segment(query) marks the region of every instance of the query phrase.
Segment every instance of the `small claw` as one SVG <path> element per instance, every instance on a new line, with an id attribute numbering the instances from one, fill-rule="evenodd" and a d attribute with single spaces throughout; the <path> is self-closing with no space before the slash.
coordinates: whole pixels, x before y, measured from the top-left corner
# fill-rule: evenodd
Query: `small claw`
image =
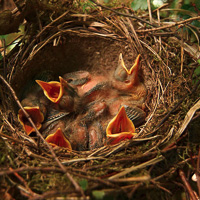
<path id="1" fill-rule="evenodd" d="M 38 130 L 40 129 L 42 125 L 40 124 L 43 122 L 44 118 L 44 116 L 40 110 L 38 106 L 34 107 L 24 107 L 25 110 L 29 115 L 33 121 L 36 126 Z M 30 123 L 26 117 L 21 109 L 20 109 L 18 113 L 18 119 L 19 121 L 22 125 L 24 129 L 28 135 L 35 131 L 35 130 Z"/>
<path id="2" fill-rule="evenodd" d="M 115 144 L 121 141 L 126 139 L 130 139 L 136 135 L 135 131 L 135 127 L 131 120 L 127 117 L 126 112 L 124 106 L 122 106 L 119 111 L 118 113 L 109 123 L 106 130 L 107 138 L 109 139 L 109 143 L 111 144 Z"/>
<path id="3" fill-rule="evenodd" d="M 63 94 L 63 87 L 62 87 L 60 82 L 55 81 L 45 82 L 40 80 L 36 80 L 36 81 L 40 86 L 43 90 L 44 91 L 44 95 L 51 101 L 54 103 L 60 102 L 59 101 Z"/>
<path id="4" fill-rule="evenodd" d="M 47 138 L 45 140 L 50 144 L 53 146 L 58 146 L 67 148 L 70 151 L 72 151 L 72 148 L 70 142 L 67 140 L 62 131 L 59 127 L 56 132 L 47 136 Z"/>

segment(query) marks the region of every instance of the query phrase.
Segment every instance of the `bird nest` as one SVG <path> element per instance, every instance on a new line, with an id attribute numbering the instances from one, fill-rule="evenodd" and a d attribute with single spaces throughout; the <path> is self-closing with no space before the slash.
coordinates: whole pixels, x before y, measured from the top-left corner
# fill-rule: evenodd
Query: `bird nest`
<path id="1" fill-rule="evenodd" d="M 194 70 L 197 65 L 198 54 L 183 40 L 177 32 L 172 35 L 171 30 L 175 29 L 175 23 L 170 27 L 166 26 L 147 28 L 144 18 L 135 19 L 130 10 L 123 9 L 123 13 L 113 10 L 103 15 L 101 9 L 97 8 L 94 14 L 80 14 L 67 12 L 54 19 L 39 32 L 32 35 L 27 31 L 18 44 L 7 57 L 9 65 L 7 76 L 8 82 L 2 81 L 8 87 L 2 87 L 1 135 L 1 194 L 13 196 L 17 199 L 25 198 L 34 199 L 57 199 L 61 197 L 65 199 L 84 198 L 102 199 L 112 197 L 116 199 L 125 199 L 129 198 L 142 199 L 159 199 L 161 195 L 169 199 L 186 191 L 195 193 L 196 187 L 188 189 L 184 181 L 198 171 L 198 152 L 199 132 L 198 128 L 199 120 L 197 111 L 200 107 L 198 81 L 195 77 Z M 24 98 L 28 85 L 39 73 L 47 71 L 53 72 L 54 79 L 58 80 L 59 76 L 67 73 L 82 70 L 93 72 L 109 71 L 116 68 L 120 52 L 122 53 L 127 67 L 131 67 L 137 55 L 141 54 L 139 77 L 148 90 L 145 102 L 145 111 L 147 115 L 144 123 L 136 128 L 137 136 L 130 140 L 123 141 L 115 145 L 108 145 L 89 151 L 75 151 L 69 152 L 64 148 L 58 147 L 50 148 L 39 135 L 32 137 L 26 134 L 19 123 L 16 116 L 19 109 L 20 101 Z"/>

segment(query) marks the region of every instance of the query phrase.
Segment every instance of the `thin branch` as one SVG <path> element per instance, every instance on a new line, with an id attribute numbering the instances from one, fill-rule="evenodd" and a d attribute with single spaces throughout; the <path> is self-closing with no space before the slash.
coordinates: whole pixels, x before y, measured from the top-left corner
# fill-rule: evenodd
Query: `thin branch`
<path id="1" fill-rule="evenodd" d="M 197 163 L 197 167 L 196 172 L 197 182 L 198 192 L 199 197 L 200 195 L 200 176 L 199 172 L 200 166 L 200 146 L 199 149 Z"/>
<path id="2" fill-rule="evenodd" d="M 179 175 L 188 192 L 191 199 L 192 200 L 199 200 L 196 198 L 196 194 L 195 196 L 194 192 L 191 187 L 185 176 L 184 172 L 181 170 L 179 170 Z"/>
<path id="3" fill-rule="evenodd" d="M 195 20 L 199 20 L 200 18 L 200 16 L 196 17 L 195 17 L 184 20 L 183 21 L 175 22 L 173 24 L 160 27 L 150 29 L 142 30 L 136 30 L 136 32 L 140 33 L 144 33 L 148 32 L 157 31 L 159 30 L 171 28 L 175 26 L 182 25 L 188 23 L 190 23 Z"/>
<path id="4" fill-rule="evenodd" d="M 51 153 L 51 154 L 58 165 L 62 170 L 62 171 L 66 173 L 67 176 L 74 186 L 77 191 L 78 192 L 82 194 L 82 196 L 85 196 L 83 191 L 82 189 L 69 173 L 66 170 L 64 166 L 59 160 L 56 155 L 53 149 L 44 138 L 38 130 L 33 121 L 29 115 L 25 110 L 21 104 L 19 100 L 16 95 L 15 91 L 13 89 L 5 79 L 0 75 L 0 78 L 2 81 L 8 88 L 11 92 L 13 97 L 18 105 L 22 110 L 24 114 L 31 124 L 33 128 L 34 128 L 37 135 L 44 143 L 49 149 Z"/>
<path id="5" fill-rule="evenodd" d="M 155 130 L 156 132 L 158 129 L 169 117 L 181 104 L 186 98 L 186 97 L 194 94 L 198 87 L 200 83 L 200 79 L 194 86 L 190 93 L 188 95 L 188 93 L 182 97 L 179 101 L 166 115 L 156 127 Z"/>
<path id="6" fill-rule="evenodd" d="M 154 27 L 158 27 L 156 25 L 149 22 L 138 17 L 134 15 L 131 15 L 119 12 L 111 8 L 105 6 L 101 4 L 94 1 L 95 0 L 89 0 L 92 2 L 98 6 L 99 6 L 107 10 L 109 10 L 117 14 L 117 15 L 121 15 L 121 16 L 133 18 L 138 20 L 139 21 L 140 21 Z"/>
<path id="7" fill-rule="evenodd" d="M 51 27 L 53 24 L 61 19 L 69 13 L 69 11 L 67 11 L 65 12 L 57 18 L 44 27 L 36 36 L 34 40 L 31 40 L 33 41 L 29 44 L 28 48 L 27 48 L 22 56 L 22 60 L 23 60 L 28 51 L 33 45 L 42 34 L 43 32 L 44 34 L 44 31 Z"/>

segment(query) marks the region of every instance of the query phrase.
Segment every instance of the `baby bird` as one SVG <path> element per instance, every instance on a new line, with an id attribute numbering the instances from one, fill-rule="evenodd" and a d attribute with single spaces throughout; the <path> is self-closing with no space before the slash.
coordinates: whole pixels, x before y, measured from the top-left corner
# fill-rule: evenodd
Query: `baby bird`
<path id="1" fill-rule="evenodd" d="M 30 93 L 29 94 L 25 99 L 23 99 L 21 103 L 25 110 L 29 115 L 33 121 L 36 126 L 38 130 L 40 129 L 47 113 L 48 101 L 44 97 L 41 90 L 38 91 Z M 30 123 L 26 117 L 21 109 L 18 112 L 18 119 L 19 121 L 22 125 L 25 131 L 28 135 L 35 131 L 35 130 Z"/>
<path id="2" fill-rule="evenodd" d="M 136 126 L 141 124 L 145 120 L 146 114 L 143 110 L 143 106 L 145 98 L 147 93 L 145 85 L 140 81 L 138 76 L 139 64 L 140 55 L 138 55 L 132 67 L 128 70 L 125 65 L 121 54 L 120 53 L 117 69 L 114 71 L 113 78 L 111 81 L 113 87 L 119 91 L 119 96 L 114 102 L 116 106 L 112 108 L 110 105 L 111 113 L 116 113 L 116 109 L 115 111 L 113 110 L 117 107 L 119 110 L 119 107 L 124 106 L 126 112 L 128 116 L 133 122 Z"/>
<path id="3" fill-rule="evenodd" d="M 42 125 L 41 132 L 46 141 L 52 145 L 53 147 L 56 146 L 64 147 L 68 149 L 70 152 L 72 149 L 72 148 L 71 144 L 67 138 L 65 137 L 64 132 L 66 126 L 68 121 L 69 121 L 69 113 L 60 112 L 56 110 L 52 109 L 51 108 L 47 116 L 47 120 L 46 118 Z"/>
<path id="4" fill-rule="evenodd" d="M 132 96 L 132 100 L 137 102 L 140 101 L 140 102 L 144 101 L 144 100 L 146 96 L 146 88 L 144 84 L 140 81 L 138 76 L 139 64 L 140 55 L 138 55 L 132 67 L 128 70 L 125 65 L 122 56 L 122 54 L 120 54 L 117 68 L 114 73 L 113 76 L 112 83 L 113 87 L 120 91 L 121 92 L 125 92 L 127 95 L 128 93 Z"/>
<path id="5" fill-rule="evenodd" d="M 91 150 L 95 148 L 103 146 L 105 143 L 105 135 L 102 130 L 100 121 L 98 120 L 103 116 L 104 116 L 107 109 L 106 105 L 104 101 L 100 101 L 96 102 L 93 102 L 86 107 L 85 110 L 76 117 L 71 120 L 66 128 L 64 132 L 66 136 L 70 142 L 72 146 L 72 149 L 77 150 Z"/>
<path id="6" fill-rule="evenodd" d="M 68 149 L 68 151 L 72 151 L 71 143 L 67 139 L 63 133 L 64 132 L 60 129 L 62 128 L 58 128 L 56 131 L 48 135 L 45 140 L 54 147 L 56 146 L 63 147 Z"/>
<path id="7" fill-rule="evenodd" d="M 60 82 L 54 81 L 46 82 L 38 80 L 35 81 L 41 86 L 41 87 L 44 92 L 44 94 L 50 101 L 54 103 L 54 105 L 53 107 L 58 110 L 68 112 L 72 112 L 76 111 L 78 106 L 79 106 L 79 97 L 77 93 L 74 88 L 73 88 L 61 77 L 59 77 Z"/>
<path id="8" fill-rule="evenodd" d="M 84 121 L 80 119 L 80 116 L 79 116 L 75 119 L 71 120 L 65 128 L 64 133 L 65 136 L 69 141 L 73 150 L 82 151 L 88 150 L 88 142 L 89 140 L 87 127 Z"/>
<path id="9" fill-rule="evenodd" d="M 136 133 L 135 132 L 135 127 L 133 123 L 128 117 L 125 110 L 124 106 L 122 106 L 117 114 L 108 124 L 106 130 L 106 134 L 108 142 L 108 144 L 114 144 L 118 143 L 123 140 L 127 139 L 131 139 L 131 138 L 135 137 Z"/>
<path id="10" fill-rule="evenodd" d="M 100 83 L 105 82 L 109 79 L 106 78 L 106 76 L 100 75 L 91 74 L 87 71 L 78 71 L 76 72 L 68 73 L 63 76 L 63 77 L 72 87 L 77 89 L 77 92 L 80 97 L 82 97 L 93 88 L 99 84 Z"/>

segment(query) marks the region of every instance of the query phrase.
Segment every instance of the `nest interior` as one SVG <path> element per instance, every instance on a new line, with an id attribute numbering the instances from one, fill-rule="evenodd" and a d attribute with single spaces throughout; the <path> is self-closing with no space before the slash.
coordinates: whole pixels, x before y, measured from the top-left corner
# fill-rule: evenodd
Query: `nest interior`
<path id="1" fill-rule="evenodd" d="M 133 63 L 138 53 L 131 51 L 126 42 L 103 38 L 104 37 L 92 36 L 86 37 L 73 34 L 68 35 L 64 35 L 62 38 L 61 44 L 54 46 L 51 44 L 47 45 L 33 56 L 33 58 L 24 65 L 22 69 L 20 68 L 18 69 L 13 78 L 11 83 L 13 86 L 20 99 L 24 97 L 24 91 L 28 90 L 29 82 L 33 80 L 40 73 L 47 71 L 51 71 L 54 77 L 54 80 L 58 80 L 58 77 L 66 73 L 81 70 L 87 70 L 96 73 L 101 73 L 104 71 L 109 71 L 116 68 L 118 61 L 120 53 L 123 53 L 124 57 L 126 60 L 126 64 L 130 67 Z"/>
<path id="2" fill-rule="evenodd" d="M 182 46 L 181 40 L 170 36 L 159 37 L 151 33 L 134 32 L 133 25 L 137 31 L 146 27 L 131 18 L 126 18 L 115 15 L 108 18 L 89 18 L 87 23 L 83 20 L 83 16 L 87 19 L 88 15 L 80 15 L 76 16 L 69 12 L 64 19 L 53 24 L 50 29 L 45 29 L 39 34 L 35 33 L 33 40 L 21 40 L 21 46 L 16 48 L 9 57 L 9 66 L 15 66 L 8 73 L 13 89 L 20 100 L 24 98 L 29 87 L 29 82 L 37 77 L 38 73 L 48 70 L 53 72 L 55 81 L 59 75 L 69 72 L 80 70 L 87 70 L 98 73 L 115 69 L 121 52 L 127 66 L 131 67 L 137 55 L 142 54 L 140 75 L 147 88 L 148 92 L 145 104 L 147 113 L 146 122 L 136 130 L 139 136 L 130 141 L 126 141 L 114 146 L 107 146 L 91 151 L 69 152 L 62 148 L 54 148 L 53 154 L 41 140 L 26 135 L 15 118 L 18 107 L 14 98 L 9 95 L 9 89 L 4 87 L 2 100 L 3 108 L 2 117 L 1 150 L 1 168 L 0 176 L 1 188 L 0 192 L 4 195 L 8 194 L 19 199 L 30 199 L 67 198 L 104 199 L 108 198 L 119 199 L 160 199 L 161 195 L 165 199 L 180 199 L 187 189 L 185 185 L 186 175 L 192 187 L 189 191 L 195 192 L 199 189 L 189 178 L 196 172 L 199 159 L 198 153 L 199 121 L 198 115 L 194 118 L 195 113 L 199 108 L 199 87 L 195 84 L 194 73 L 197 57 Z M 8 112 L 14 101 L 15 107 L 15 112 Z M 98 22 L 96 29 L 90 29 L 93 22 Z M 70 18 L 70 23 L 65 24 Z M 188 126 L 192 119 L 192 123 Z"/>

